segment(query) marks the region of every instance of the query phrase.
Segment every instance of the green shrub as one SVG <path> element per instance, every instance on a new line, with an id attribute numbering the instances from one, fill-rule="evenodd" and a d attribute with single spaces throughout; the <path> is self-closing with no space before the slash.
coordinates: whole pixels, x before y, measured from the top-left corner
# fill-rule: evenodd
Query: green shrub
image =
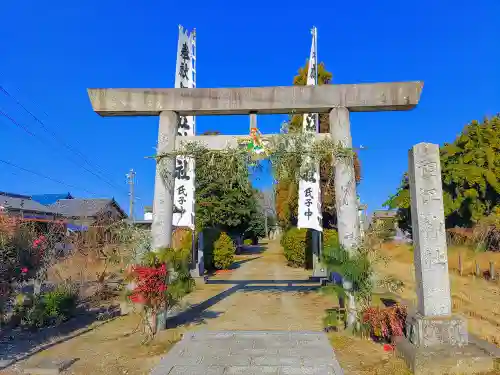
<path id="1" fill-rule="evenodd" d="M 193 289 L 195 284 L 190 272 L 189 268 L 191 256 L 191 249 L 183 248 L 177 250 L 172 248 L 164 248 L 157 251 L 145 253 L 143 260 L 143 264 L 151 267 L 165 263 L 169 269 L 173 269 L 175 273 L 175 278 L 169 281 L 168 287 L 166 291 L 167 301 L 168 306 L 171 307 L 177 305 L 183 297 L 190 293 Z"/>
<path id="2" fill-rule="evenodd" d="M 191 261 L 191 248 L 183 248 L 179 250 L 173 251 L 171 262 L 176 273 L 176 278 L 169 285 L 167 291 L 168 305 L 171 306 L 177 305 L 183 297 L 190 293 L 193 289 L 195 284 L 190 272 L 189 266 Z"/>
<path id="3" fill-rule="evenodd" d="M 78 301 L 78 294 L 75 288 L 70 284 L 63 284 L 58 286 L 55 290 L 42 294 L 22 303 L 16 304 L 15 309 L 15 314 L 20 318 L 22 326 L 33 329 L 54 324 L 58 324 L 67 320 L 74 316 Z"/>
<path id="4" fill-rule="evenodd" d="M 73 316 L 78 302 L 78 295 L 74 289 L 69 285 L 63 285 L 57 287 L 55 290 L 44 294 L 43 298 L 45 305 L 45 311 L 47 316 L 51 319 L 62 321 L 66 320 Z"/>
<path id="5" fill-rule="evenodd" d="M 372 282 L 373 269 L 367 252 L 359 249 L 350 254 L 342 245 L 333 246 L 332 244 L 324 247 L 322 257 L 322 261 L 326 266 L 329 272 L 336 272 L 342 275 L 342 277 L 352 282 L 353 283 L 354 291 L 363 298 L 370 298 L 373 288 L 373 280 Z"/>
<path id="6" fill-rule="evenodd" d="M 284 254 L 290 266 L 297 267 L 306 267 L 307 229 L 292 228 L 283 234 L 280 242 L 284 250 Z"/>
<path id="7" fill-rule="evenodd" d="M 336 230 L 332 229 L 324 229 L 323 232 L 323 243 L 322 245 L 323 249 L 329 247 L 329 248 L 333 247 L 337 247 L 339 246 L 339 242 L 338 233 Z"/>
<path id="8" fill-rule="evenodd" d="M 220 229 L 214 228 L 205 228 L 203 231 L 203 247 L 204 265 L 206 270 L 212 270 L 215 268 L 214 261 L 214 243 L 219 237 L 221 233 Z"/>
<path id="9" fill-rule="evenodd" d="M 251 239 L 245 239 L 244 241 L 244 245 L 251 245 L 253 244 L 253 240 Z"/>
<path id="10" fill-rule="evenodd" d="M 232 264 L 234 260 L 234 256 L 236 249 L 234 244 L 231 238 L 224 232 L 222 232 L 218 240 L 214 244 L 213 256 L 214 260 L 214 264 L 216 269 L 228 269 Z"/>
<path id="11" fill-rule="evenodd" d="M 33 329 L 40 328 L 48 324 L 49 317 L 47 316 L 44 302 L 42 296 L 35 296 L 29 305 L 21 307 L 17 313 L 21 316 L 21 325 L 25 327 Z"/>
<path id="12" fill-rule="evenodd" d="M 189 252 L 189 261 L 191 261 L 192 241 L 192 236 L 193 236 L 191 231 L 187 231 L 184 235 L 183 233 L 182 240 L 181 238 L 179 249 L 184 250 L 188 250 Z M 196 237 L 195 240 L 196 242 Z"/>

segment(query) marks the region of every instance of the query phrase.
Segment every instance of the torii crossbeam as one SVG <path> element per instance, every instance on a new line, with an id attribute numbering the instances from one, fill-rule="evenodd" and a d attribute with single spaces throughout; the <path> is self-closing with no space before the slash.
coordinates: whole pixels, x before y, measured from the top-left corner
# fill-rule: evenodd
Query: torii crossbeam
<path id="1" fill-rule="evenodd" d="M 262 87 L 242 88 L 210 88 L 138 89 L 88 89 L 88 93 L 95 112 L 102 116 L 157 116 L 163 111 L 173 111 L 183 116 L 218 115 L 237 115 L 253 113 L 262 114 L 315 113 L 326 113 L 336 107 L 344 107 L 353 112 L 410 110 L 418 104 L 423 82 L 400 82 L 395 83 L 353 84 L 309 86 Z"/>
<path id="2" fill-rule="evenodd" d="M 408 82 L 307 86 L 235 88 L 115 89 L 88 89 L 88 93 L 95 112 L 102 116 L 160 116 L 158 143 L 158 153 L 171 153 L 180 142 L 197 140 L 213 149 L 221 149 L 230 144 L 236 145 L 238 136 L 177 137 L 177 127 L 179 115 L 189 116 L 250 114 L 329 113 L 330 125 L 330 137 L 337 143 L 341 143 L 343 147 L 352 148 L 352 142 L 350 129 L 349 112 L 388 111 L 397 111 L 410 110 L 417 106 L 423 86 L 423 81 Z M 340 243 L 347 248 L 353 249 L 360 237 L 354 164 L 342 162 L 335 165 L 335 185 L 338 231 Z M 174 184 L 165 182 L 161 176 L 160 166 L 157 166 L 155 186 L 152 232 L 154 248 L 171 246 Z M 168 175 L 173 176 L 175 165 L 175 157 L 162 158 L 162 168 L 166 170 Z"/>

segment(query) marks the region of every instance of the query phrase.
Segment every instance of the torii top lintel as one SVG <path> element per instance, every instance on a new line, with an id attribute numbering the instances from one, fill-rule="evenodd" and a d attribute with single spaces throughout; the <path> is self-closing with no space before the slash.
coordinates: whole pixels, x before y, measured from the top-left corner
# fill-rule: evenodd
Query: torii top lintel
<path id="1" fill-rule="evenodd" d="M 230 115 L 256 113 L 261 114 L 316 113 L 325 113 L 336 107 L 346 107 L 353 112 L 410 110 L 418 104 L 423 86 L 421 81 L 409 82 L 305 86 L 260 87 L 242 88 L 191 88 L 153 89 L 87 89 L 94 111 L 102 116 L 155 116 L 164 111 L 173 111 L 181 115 Z"/>

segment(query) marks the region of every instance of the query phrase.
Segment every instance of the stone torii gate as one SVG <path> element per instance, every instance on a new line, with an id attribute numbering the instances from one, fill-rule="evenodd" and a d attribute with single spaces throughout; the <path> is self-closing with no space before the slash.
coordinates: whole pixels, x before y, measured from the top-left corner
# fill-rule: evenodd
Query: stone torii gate
<path id="1" fill-rule="evenodd" d="M 215 88 L 133 89 L 88 89 L 88 94 L 94 111 L 101 116 L 160 116 L 157 153 L 171 153 L 184 142 L 198 142 L 210 149 L 223 149 L 229 146 L 237 147 L 242 135 L 190 136 L 177 136 L 177 127 L 179 116 L 227 115 L 256 114 L 329 113 L 330 125 L 330 134 L 317 134 L 316 138 L 330 137 L 336 143 L 348 148 L 352 147 L 349 112 L 403 111 L 413 109 L 418 104 L 423 86 L 423 81 L 408 82 L 309 86 L 234 88 Z M 348 249 L 353 249 L 359 240 L 360 235 L 354 166 L 352 161 L 335 163 L 335 189 L 339 242 Z M 157 164 L 155 183 L 152 230 L 153 248 L 167 247 L 171 245 L 174 190 L 175 157 L 165 157 Z M 166 181 L 161 174 L 164 169 L 173 181 Z M 262 135 L 264 139 L 273 135 Z"/>

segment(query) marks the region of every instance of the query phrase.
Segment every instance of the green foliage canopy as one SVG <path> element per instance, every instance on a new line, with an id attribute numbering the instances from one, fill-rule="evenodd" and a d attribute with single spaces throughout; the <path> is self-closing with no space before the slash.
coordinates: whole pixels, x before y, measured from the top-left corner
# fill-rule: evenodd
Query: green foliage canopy
<path id="1" fill-rule="evenodd" d="M 257 223 L 260 219 L 257 204 L 257 191 L 252 188 L 249 178 L 249 172 L 247 167 L 241 160 L 229 160 L 229 156 L 222 152 L 202 155 L 197 155 L 196 162 L 196 224 L 197 228 L 218 228 L 228 233 L 243 234 L 247 232 L 252 233 L 258 229 Z M 222 175 L 214 172 L 213 168 L 215 164 L 228 167 L 226 173 Z M 219 132 L 207 132 L 206 135 L 217 135 Z"/>
<path id="2" fill-rule="evenodd" d="M 489 215 L 500 207 L 500 114 L 490 118 L 486 118 L 480 123 L 475 120 L 469 123 L 451 144 L 446 143 L 440 149 L 443 189 L 444 207 L 447 227 L 471 227 L 484 217 Z M 391 209 L 398 209 L 398 218 L 401 229 L 411 231 L 410 200 L 408 176 L 406 172 L 397 191 L 383 205 Z"/>

